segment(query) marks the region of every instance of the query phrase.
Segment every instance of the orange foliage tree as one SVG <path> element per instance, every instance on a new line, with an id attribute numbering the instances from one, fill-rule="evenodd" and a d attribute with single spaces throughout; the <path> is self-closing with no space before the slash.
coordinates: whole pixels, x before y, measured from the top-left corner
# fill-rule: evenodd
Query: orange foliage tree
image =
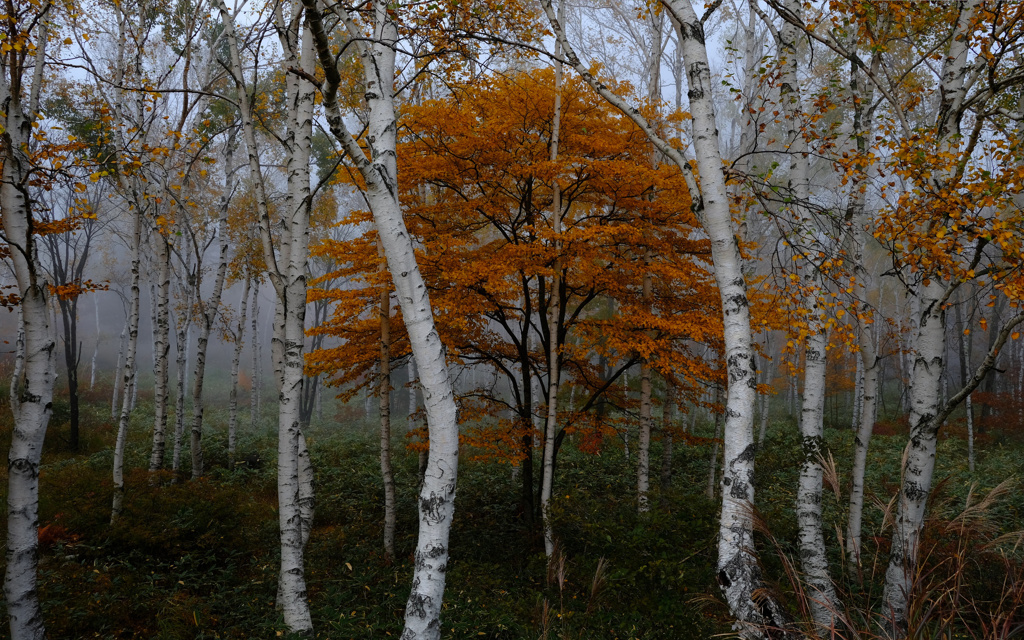
<path id="1" fill-rule="evenodd" d="M 533 451 L 538 439 L 533 424 L 537 403 L 534 380 L 547 377 L 549 332 L 545 318 L 553 305 L 557 311 L 563 389 L 568 396 L 556 442 L 575 430 L 591 434 L 583 440 L 596 447 L 602 433 L 614 432 L 614 421 L 594 417 L 600 400 L 630 409 L 615 381 L 643 357 L 686 397 L 720 375 L 716 364 L 695 356 L 694 345 L 706 344 L 721 353 L 720 310 L 708 262 L 709 245 L 696 227 L 686 189 L 678 172 L 653 168 L 646 137 L 579 81 L 569 80 L 563 88 L 559 160 L 551 162 L 549 150 L 554 100 L 553 74 L 550 69 L 479 79 L 471 86 L 457 86 L 449 97 L 404 108 L 399 152 L 402 198 L 410 231 L 419 243 L 417 259 L 430 289 L 438 324 L 450 361 L 478 371 L 461 391 L 461 420 L 471 424 L 463 440 L 488 454 L 522 466 L 524 513 L 533 514 Z M 331 256 L 340 267 L 331 275 L 349 281 L 349 288 L 310 292 L 313 299 L 329 298 L 334 305 L 333 317 L 318 330 L 340 339 L 338 345 L 309 354 L 309 371 L 328 375 L 350 393 L 368 383 L 378 352 L 379 324 L 375 315 L 381 287 L 391 287 L 387 271 L 378 271 L 374 232 L 346 241 L 325 240 L 313 252 Z M 563 209 L 559 253 L 551 224 L 552 181 L 560 183 Z M 392 322 L 392 359 L 407 357 L 409 351 L 402 322 Z M 648 303 L 641 295 L 645 272 L 653 274 L 654 294 Z M 370 214 L 356 211 L 344 222 L 365 226 Z M 562 271 L 557 290 L 551 291 L 557 257 Z"/>

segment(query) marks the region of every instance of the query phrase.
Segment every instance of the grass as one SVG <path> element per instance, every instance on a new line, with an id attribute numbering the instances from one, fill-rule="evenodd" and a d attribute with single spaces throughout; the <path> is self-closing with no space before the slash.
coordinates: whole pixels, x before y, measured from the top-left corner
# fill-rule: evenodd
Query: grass
<path id="1" fill-rule="evenodd" d="M 152 410 L 143 395 L 133 419 L 128 449 L 125 510 L 117 526 L 109 526 L 112 425 L 105 393 L 99 391 L 83 400 L 83 449 L 74 453 L 64 450 L 59 412 L 48 437 L 41 480 L 40 590 L 49 636 L 63 638 L 275 638 L 283 626 L 274 606 L 277 557 L 275 458 L 276 439 L 269 410 L 255 432 L 243 415 L 238 457 L 262 462 L 230 471 L 226 468 L 224 403 L 211 402 L 204 445 L 211 473 L 201 481 L 175 484 L 168 473 L 152 478 L 145 471 Z M 619 446 L 609 445 L 597 456 L 580 453 L 568 441 L 561 456 L 552 512 L 560 545 L 557 561 L 549 568 L 538 531 L 524 531 L 517 509 L 518 483 L 507 464 L 464 461 L 461 465 L 443 621 L 445 638 L 580 638 L 645 640 L 710 637 L 730 631 L 727 613 L 718 599 L 714 575 L 717 504 L 705 496 L 710 451 L 704 446 L 677 446 L 674 483 L 647 517 L 637 516 L 633 499 L 635 470 Z M 383 501 L 374 428 L 343 406 L 335 412 L 345 417 L 312 426 L 308 437 L 316 471 L 317 514 L 306 557 L 309 595 L 317 638 L 398 638 L 411 576 L 416 533 L 416 454 L 405 452 L 401 437 L 394 442 L 399 521 L 395 562 L 385 560 L 381 543 Z M 1013 565 L 999 566 L 994 556 L 957 555 L 956 530 L 941 527 L 962 512 L 973 480 L 975 496 L 983 495 L 1008 476 L 1023 476 L 1024 458 L 1012 443 L 981 449 L 977 474 L 966 473 L 966 445 L 954 432 L 940 442 L 938 478 L 943 478 L 934 504 L 929 586 L 948 596 L 949 584 L 938 579 L 950 573 L 971 578 L 959 591 L 980 610 L 967 616 L 976 621 L 995 610 Z M 768 577 L 784 577 L 783 564 L 796 556 L 793 504 L 800 452 L 795 426 L 779 419 L 758 459 L 758 509 L 774 537 L 762 536 L 762 557 Z M 904 436 L 897 434 L 873 439 L 867 489 L 886 502 L 895 488 Z M 990 539 L 1022 527 L 1024 492 L 1011 490 L 987 510 L 984 519 Z M 881 587 L 877 574 L 862 586 L 842 569 L 836 532 L 831 533 L 832 567 L 850 601 L 865 608 L 877 600 Z M 865 514 L 865 553 L 884 559 L 888 542 L 881 508 L 869 507 Z M 843 476 L 852 452 L 852 433 L 829 429 L 826 439 Z M 825 527 L 845 524 L 845 504 L 826 494 Z M 799 614 L 799 591 L 783 581 L 773 584 L 795 616 Z M 0 447 L 9 441 L 10 415 L 4 406 L 0 426 Z M 698 425 L 698 435 L 710 436 L 711 425 Z M 958 568 L 943 563 L 962 557 Z"/>

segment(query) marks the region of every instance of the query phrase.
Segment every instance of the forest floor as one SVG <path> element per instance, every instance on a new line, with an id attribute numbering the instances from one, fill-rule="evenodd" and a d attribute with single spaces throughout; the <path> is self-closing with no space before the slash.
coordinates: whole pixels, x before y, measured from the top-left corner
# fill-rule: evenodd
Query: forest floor
<path id="1" fill-rule="evenodd" d="M 202 480 L 176 483 L 169 471 L 151 477 L 146 471 L 152 410 L 143 397 L 132 421 L 124 513 L 116 526 L 109 525 L 113 429 L 107 396 L 99 392 L 84 398 L 81 451 L 67 452 L 65 403 L 56 401 L 41 475 L 40 594 L 50 638 L 282 638 L 280 618 L 275 610 L 277 539 L 275 463 L 276 437 L 268 407 L 255 432 L 243 411 L 237 469 L 227 470 L 224 403 L 211 403 L 204 442 L 210 473 Z M 630 639 L 709 638 L 729 631 L 729 621 L 714 579 L 716 501 L 707 497 L 710 449 L 706 444 L 676 445 L 672 488 L 652 496 L 652 512 L 638 517 L 635 505 L 635 464 L 626 460 L 621 442 L 608 442 L 599 455 L 581 453 L 567 440 L 560 457 L 553 510 L 562 563 L 549 572 L 538 530 L 525 530 L 518 503 L 519 483 L 508 464 L 462 458 L 443 621 L 445 638 L 563 638 Z M 398 510 L 397 559 L 387 563 L 381 545 L 383 504 L 376 435 L 371 423 L 340 407 L 338 416 L 312 426 L 309 441 L 316 474 L 316 517 L 306 556 L 309 597 L 318 639 L 400 637 L 416 536 L 417 456 L 394 439 Z M 929 577 L 921 588 L 940 589 L 951 571 L 968 572 L 971 603 L 994 603 L 1013 568 L 997 566 L 999 554 L 972 559 L 972 567 L 948 568 L 965 542 L 949 525 L 963 509 L 973 482 L 977 497 L 1010 476 L 1024 477 L 1024 457 L 1019 434 L 986 434 L 980 440 L 977 472 L 968 474 L 962 429 L 953 424 L 941 437 L 928 557 Z M 837 469 L 838 493 L 825 493 L 824 508 L 835 576 L 852 609 L 877 602 L 890 532 L 882 527 L 884 508 L 896 491 L 905 436 L 900 426 L 883 424 L 871 445 L 863 575 L 849 574 L 840 560 L 837 531 L 843 530 L 852 434 L 848 429 L 828 429 L 827 441 Z M 757 504 L 766 532 L 760 543 L 766 578 L 799 618 L 800 605 L 784 567 L 797 556 L 793 507 L 800 459 L 799 441 L 792 421 L 773 421 L 766 446 L 758 453 Z M 988 540 L 1024 527 L 1024 492 L 1017 490 L 993 505 L 973 533 Z M 11 430 L 9 407 L 0 406 L 0 447 L 7 448 Z M 660 443 L 654 442 L 651 467 L 659 469 Z M 697 435 L 710 437 L 711 425 L 698 425 Z"/>

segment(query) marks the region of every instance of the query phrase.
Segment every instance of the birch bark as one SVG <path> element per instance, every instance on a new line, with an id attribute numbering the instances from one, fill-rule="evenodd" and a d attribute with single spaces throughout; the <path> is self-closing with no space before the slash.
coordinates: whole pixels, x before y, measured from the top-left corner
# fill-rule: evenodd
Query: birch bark
<path id="1" fill-rule="evenodd" d="M 140 253 L 142 221 L 140 212 L 133 213 L 133 230 L 131 244 L 131 281 L 128 326 L 128 338 L 125 358 L 124 377 L 124 386 L 126 390 L 122 401 L 113 459 L 113 483 L 114 487 L 111 517 L 111 523 L 116 522 L 122 510 L 124 491 L 124 481 L 123 477 L 124 455 L 132 407 L 132 391 L 130 387 L 134 385 L 140 306 Z"/>
<path id="2" fill-rule="evenodd" d="M 391 308 L 390 291 L 388 287 L 382 286 L 379 303 L 380 340 L 379 393 L 380 433 L 380 464 L 384 490 L 384 503 L 385 507 L 384 520 L 383 543 L 386 558 L 389 562 L 395 557 L 394 542 L 396 523 L 396 501 L 394 476 L 391 460 L 391 412 L 390 407 L 391 391 L 390 318 Z M 378 241 L 378 254 L 383 258 L 383 246 Z M 386 263 L 382 260 L 380 270 L 386 270 Z"/>
<path id="3" fill-rule="evenodd" d="M 561 306 L 561 223 L 562 211 L 561 190 L 557 174 L 552 180 L 552 230 L 554 235 L 555 253 L 547 313 L 548 351 L 548 374 L 547 413 L 545 423 L 542 479 L 540 501 L 544 535 L 545 552 L 550 562 L 555 550 L 555 540 L 548 509 L 553 492 L 555 444 L 557 424 L 557 406 L 560 372 L 559 351 Z M 554 66 L 555 91 L 549 159 L 553 164 L 557 162 L 562 114 L 562 93 L 563 71 L 561 62 L 556 59 Z M 560 49 L 556 42 L 555 55 L 557 59 L 560 55 Z M 561 1 L 558 10 L 560 18 L 564 13 Z"/>
<path id="4" fill-rule="evenodd" d="M 864 486 L 868 450 L 877 411 L 880 361 L 877 355 L 875 333 L 878 324 L 868 300 L 868 286 L 870 275 L 866 266 L 865 251 L 870 231 L 871 218 L 865 207 L 867 183 L 867 176 L 858 170 L 851 181 L 850 198 L 846 216 L 852 237 L 852 257 L 857 304 L 858 372 L 856 403 L 854 450 L 846 532 L 847 560 L 852 574 L 861 577 L 861 544 Z M 857 155 L 866 157 L 872 126 L 873 108 L 867 108 L 873 101 L 873 84 L 864 81 L 864 74 L 858 63 L 851 63 L 851 93 L 854 103 L 853 133 Z M 875 53 L 872 58 L 871 73 L 877 70 L 881 54 Z"/>
<path id="5" fill-rule="evenodd" d="M 703 23 L 688 0 L 664 0 L 663 5 L 678 25 L 679 43 L 687 70 L 694 153 L 700 178 L 699 191 L 687 158 L 664 140 L 639 112 L 592 75 L 566 39 L 565 31 L 555 14 L 551 0 L 541 0 L 542 7 L 565 53 L 566 60 L 596 91 L 628 117 L 645 133 L 658 150 L 678 166 L 686 179 L 698 215 L 711 242 L 712 258 L 723 309 L 725 356 L 728 377 L 727 414 L 724 431 L 725 467 L 718 547 L 717 577 L 731 612 L 738 622 L 738 630 L 746 637 L 761 637 L 764 628 L 785 626 L 784 615 L 773 599 L 754 601 L 754 593 L 762 588 L 761 572 L 754 555 L 752 505 L 754 501 L 754 455 L 753 418 L 756 395 L 756 378 L 747 289 L 735 228 L 730 212 L 716 125 Z"/>
<path id="6" fill-rule="evenodd" d="M 818 254 L 827 250 L 819 240 L 821 232 L 814 223 L 809 208 L 809 148 L 802 123 L 803 112 L 798 69 L 799 54 L 797 44 L 802 32 L 793 24 L 785 20 L 776 35 L 781 67 L 780 99 L 788 127 L 787 136 L 793 203 L 791 207 L 796 245 L 804 247 L 802 310 L 806 319 L 804 385 L 800 424 L 804 459 L 801 466 L 796 503 L 800 557 L 804 580 L 808 588 L 809 605 L 814 622 L 822 633 L 834 628 L 837 599 L 829 571 L 822 525 L 821 505 L 823 472 L 820 462 L 823 458 L 823 426 L 828 337 L 821 299 L 826 293 L 820 268 L 815 261 Z M 803 16 L 801 0 L 785 0 L 786 10 L 794 16 Z"/>
<path id="7" fill-rule="evenodd" d="M 238 386 L 241 354 L 244 344 L 244 337 L 246 326 L 247 305 L 252 282 L 252 278 L 247 269 L 243 272 L 243 289 L 240 300 L 239 318 L 234 333 L 234 341 L 231 371 L 231 385 L 229 397 L 228 446 L 228 468 L 232 471 L 235 467 L 235 458 L 237 442 L 237 424 Z"/>
<path id="8" fill-rule="evenodd" d="M 910 391 L 910 438 L 904 456 L 902 480 L 893 532 L 892 546 L 883 595 L 891 636 L 903 636 L 906 632 L 908 605 L 916 573 L 920 537 L 934 470 L 938 430 L 944 417 L 939 418 L 941 380 L 944 368 L 946 323 L 945 303 L 947 286 L 939 273 L 921 274 L 921 282 L 912 293 L 917 322 L 913 350 L 912 379 Z M 959 143 L 959 115 L 966 93 L 964 80 L 968 67 L 968 41 L 974 12 L 980 0 L 964 0 L 958 3 L 959 15 L 944 59 L 940 76 L 941 101 L 936 118 L 936 149 L 942 153 L 953 153 Z M 948 180 L 955 168 L 951 166 L 935 178 L 939 183 Z"/>
<path id="9" fill-rule="evenodd" d="M 310 153 L 312 134 L 313 86 L 304 78 L 313 76 L 312 41 L 309 28 L 300 28 L 302 8 L 299 4 L 275 7 L 275 20 L 285 57 L 283 66 L 290 71 L 286 78 L 287 130 L 283 138 L 286 154 L 287 192 L 283 214 L 281 237 L 276 246 L 273 238 L 265 184 L 249 107 L 249 96 L 243 82 L 243 71 L 233 16 L 224 1 L 220 0 L 218 6 L 225 32 L 232 70 L 238 91 L 242 133 L 246 144 L 249 168 L 256 192 L 264 259 L 277 297 L 274 334 L 275 346 L 274 362 L 279 391 L 278 429 L 278 507 L 281 553 L 278 594 L 278 604 L 290 633 L 311 637 L 313 629 L 306 591 L 304 568 L 304 548 L 310 533 L 313 507 L 312 476 L 309 454 L 301 428 L 301 404 L 303 377 L 304 324 L 310 202 Z"/>
<path id="10" fill-rule="evenodd" d="M 181 469 L 181 458 L 185 419 L 187 356 L 191 331 L 191 322 L 189 314 L 186 313 L 177 318 L 175 338 L 176 358 L 176 383 L 175 420 L 172 447 L 172 470 L 176 475 Z M 181 293 L 188 305 L 189 295 L 186 291 Z"/>
<path id="11" fill-rule="evenodd" d="M 396 47 L 399 35 L 396 9 L 383 0 L 373 0 L 368 12 L 372 37 L 367 40 L 347 14 L 342 17 L 362 60 L 368 116 L 366 139 L 369 146 L 369 158 L 345 126 L 336 96 L 341 79 L 315 0 L 303 0 L 309 25 L 315 37 L 317 53 L 325 70 L 324 103 L 329 127 L 365 180 L 368 200 L 398 296 L 423 390 L 430 442 L 428 461 L 420 493 L 419 508 L 419 528 L 412 588 L 406 608 L 403 640 L 440 638 L 440 615 L 448 558 L 448 542 L 453 514 L 458 462 L 458 438 L 457 411 L 443 346 L 436 330 L 427 289 L 418 268 L 411 239 L 403 219 L 398 194 L 396 153 L 397 133 L 394 92 Z"/>
<path id="12" fill-rule="evenodd" d="M 154 425 L 149 469 L 152 473 L 164 467 L 166 444 L 167 410 L 169 391 L 169 358 L 170 336 L 169 313 L 170 279 L 170 247 L 161 229 L 155 229 L 149 234 L 159 265 L 158 280 L 154 288 L 156 309 L 154 328 Z"/>
<path id="13" fill-rule="evenodd" d="M 48 314 L 49 293 L 40 262 L 36 237 L 33 232 L 33 215 L 28 183 L 31 167 L 29 153 L 34 121 L 37 116 L 47 36 L 48 4 L 38 14 L 32 82 L 27 92 L 23 84 L 30 67 L 12 51 L 0 53 L 0 110 L 2 114 L 0 200 L 3 230 L 20 297 L 19 312 L 19 341 L 9 398 L 14 421 L 8 458 L 8 471 L 6 569 L 4 580 L 4 592 L 12 639 L 17 640 L 43 640 L 45 632 L 37 591 L 39 469 L 45 433 L 51 413 L 55 370 L 55 335 Z M 5 25 L 4 34 L 13 42 L 26 46 L 20 25 L 10 16 L 10 33 Z"/>
<path id="14" fill-rule="evenodd" d="M 219 237 L 218 265 L 213 289 L 208 299 L 202 301 L 201 278 L 197 278 L 195 294 L 199 304 L 201 325 L 197 345 L 192 395 L 193 401 L 190 431 L 192 466 L 192 479 L 198 479 L 204 474 L 205 470 L 202 442 L 205 406 L 204 401 L 206 362 L 210 335 L 220 307 L 222 294 L 227 272 L 229 240 L 228 229 L 228 210 L 235 187 L 233 176 L 233 156 L 234 136 L 230 134 L 225 145 L 224 162 L 225 183 L 219 210 L 219 216 L 216 233 Z M 197 272 L 201 271 L 202 262 L 197 255 Z"/>
<path id="15" fill-rule="evenodd" d="M 255 430 L 260 415 L 261 385 L 260 354 L 260 345 L 258 333 L 260 279 L 258 277 L 253 288 L 251 334 L 251 372 L 250 395 L 250 428 Z"/>
<path id="16" fill-rule="evenodd" d="M 637 505 L 639 514 L 649 511 L 650 459 L 651 432 L 653 428 L 652 405 L 652 370 L 645 357 L 641 360 L 640 373 L 640 418 L 637 454 Z M 652 47 L 647 59 L 648 103 L 655 109 L 660 102 L 661 94 L 662 32 L 662 13 L 651 11 L 649 17 L 649 23 Z M 645 256 L 646 270 L 643 277 L 642 290 L 643 303 L 649 313 L 652 307 L 653 281 L 651 266 L 654 257 L 653 252 L 648 249 Z M 657 150 L 652 147 L 651 160 L 652 167 L 658 168 Z"/>
<path id="17" fill-rule="evenodd" d="M 112 420 L 117 418 L 118 414 L 119 401 L 121 394 L 126 390 L 122 387 L 123 383 L 123 372 L 124 352 L 127 338 L 128 322 L 128 309 L 122 296 L 122 302 L 124 317 L 124 323 L 118 338 L 118 351 L 114 375 L 110 412 L 110 416 Z"/>
<path id="18" fill-rule="evenodd" d="M 115 522 L 119 516 L 123 505 L 124 487 L 123 473 L 124 453 L 131 414 L 134 407 L 134 397 L 137 388 L 136 363 L 140 308 L 140 272 L 143 210 L 137 188 L 124 173 L 119 172 L 117 177 L 122 193 L 131 199 L 132 234 L 130 239 L 131 273 L 128 316 L 128 338 L 125 356 L 124 379 L 124 395 L 121 406 L 113 459 L 112 473 L 114 486 L 111 515 L 111 524 Z M 130 138 L 125 116 L 125 92 L 123 88 L 125 81 L 126 49 L 129 15 L 117 6 L 119 37 L 117 48 L 115 91 L 115 101 L 113 107 L 113 123 L 115 128 L 116 144 L 120 152 L 127 158 Z M 141 121 L 142 112 L 141 101 L 137 98 L 134 115 Z"/>

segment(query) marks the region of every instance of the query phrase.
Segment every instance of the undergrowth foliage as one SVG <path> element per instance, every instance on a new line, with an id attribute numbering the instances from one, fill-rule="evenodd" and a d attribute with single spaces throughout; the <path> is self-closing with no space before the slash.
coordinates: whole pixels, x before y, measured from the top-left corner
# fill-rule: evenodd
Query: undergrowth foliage
<path id="1" fill-rule="evenodd" d="M 617 439 L 607 439 L 597 451 L 582 452 L 578 436 L 567 438 L 559 463 L 551 514 L 559 546 L 550 564 L 544 556 L 541 532 L 524 528 L 518 497 L 521 482 L 510 465 L 475 457 L 464 447 L 442 624 L 445 638 L 650 640 L 728 636 L 731 622 L 715 583 L 716 503 L 705 496 L 713 425 L 699 421 L 690 439 L 676 441 L 672 485 L 652 503 L 660 506 L 639 516 L 633 497 L 633 465 Z M 51 638 L 284 638 L 275 603 L 277 581 L 274 427 L 266 419 L 257 430 L 240 434 L 236 469 L 227 469 L 224 414 L 211 410 L 212 431 L 206 439 L 212 470 L 201 482 L 181 482 L 169 472 L 146 474 L 151 407 L 142 402 L 132 424 L 124 515 L 114 527 L 108 523 L 112 431 L 102 394 L 83 407 L 83 446 L 77 454 L 66 450 L 61 423 L 53 424 L 42 469 L 40 594 Z M 395 559 L 388 561 L 381 545 L 383 499 L 374 426 L 339 408 L 335 413 L 349 418 L 311 426 L 309 441 L 316 473 L 318 503 L 308 551 L 309 595 L 318 637 L 340 639 L 398 637 L 409 586 L 416 532 L 417 455 L 395 437 L 398 521 Z M 1006 640 L 1022 633 L 1024 602 L 1021 529 L 1024 495 L 1016 481 L 977 483 L 978 478 L 1024 477 L 1024 463 L 1011 447 L 992 446 L 979 458 L 977 476 L 966 473 L 964 440 L 954 435 L 940 441 L 939 475 L 946 478 L 935 489 L 912 600 L 911 637 Z M 874 440 L 867 482 L 873 506 L 866 509 L 864 553 L 859 571 L 846 570 L 839 525 L 828 542 L 844 607 L 836 630 L 819 630 L 806 623 L 809 597 L 797 570 L 793 505 L 800 451 L 795 427 L 779 421 L 758 456 L 759 544 L 768 588 L 786 603 L 794 625 L 803 635 L 867 640 L 884 637 L 879 601 L 904 436 L 881 436 Z M 826 456 L 825 523 L 844 523 L 846 472 Z M 852 434 L 830 429 L 825 436 L 833 460 L 848 460 Z M 2 415 L 0 446 L 10 435 L 9 412 Z"/>

